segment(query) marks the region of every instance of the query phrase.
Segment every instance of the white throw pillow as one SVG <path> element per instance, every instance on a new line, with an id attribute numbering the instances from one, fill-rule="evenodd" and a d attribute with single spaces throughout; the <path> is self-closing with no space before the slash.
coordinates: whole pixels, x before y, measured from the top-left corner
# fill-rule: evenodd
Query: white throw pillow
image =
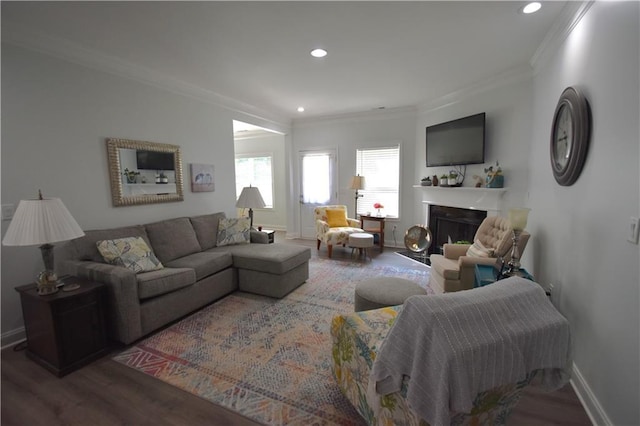
<path id="1" fill-rule="evenodd" d="M 219 220 L 219 224 L 217 238 L 217 246 L 223 246 L 237 244 L 245 244 L 250 242 L 250 219 L 242 217 L 244 218 L 223 218 Z"/>
<path id="2" fill-rule="evenodd" d="M 496 249 L 490 248 L 486 248 L 480 241 L 476 239 L 472 245 L 468 249 L 466 255 L 472 257 L 477 257 L 486 258 L 493 257 Z"/>

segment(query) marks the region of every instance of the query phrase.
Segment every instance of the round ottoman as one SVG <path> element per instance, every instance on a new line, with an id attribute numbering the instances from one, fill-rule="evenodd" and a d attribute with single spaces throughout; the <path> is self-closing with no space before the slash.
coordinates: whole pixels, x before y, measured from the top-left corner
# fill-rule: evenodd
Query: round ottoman
<path id="1" fill-rule="evenodd" d="M 412 281 L 403 278 L 389 277 L 377 277 L 357 283 L 355 290 L 354 303 L 354 309 L 356 312 L 403 304 L 406 299 L 413 295 L 427 295 L 425 290 Z"/>
<path id="2" fill-rule="evenodd" d="M 349 235 L 349 240 L 348 245 L 353 249 L 351 254 L 353 257 L 353 250 L 358 249 L 362 252 L 360 253 L 364 252 L 365 260 L 368 254 L 367 249 L 374 246 L 374 237 L 372 234 L 364 233 L 355 233 Z M 369 256 L 370 260 L 372 258 Z"/>

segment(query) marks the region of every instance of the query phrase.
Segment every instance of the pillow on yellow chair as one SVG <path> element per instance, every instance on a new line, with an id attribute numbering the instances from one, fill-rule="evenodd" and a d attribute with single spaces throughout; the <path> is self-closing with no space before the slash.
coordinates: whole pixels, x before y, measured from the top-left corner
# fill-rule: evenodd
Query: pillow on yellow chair
<path id="1" fill-rule="evenodd" d="M 327 209 L 326 211 L 327 221 L 330 227 L 349 227 L 349 223 L 348 223 L 346 215 L 346 211 L 341 209 Z"/>

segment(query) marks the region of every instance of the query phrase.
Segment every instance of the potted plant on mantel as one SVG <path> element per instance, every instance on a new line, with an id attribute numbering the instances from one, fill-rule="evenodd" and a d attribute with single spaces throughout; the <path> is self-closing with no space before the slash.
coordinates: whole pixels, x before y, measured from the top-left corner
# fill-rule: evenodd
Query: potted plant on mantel
<path id="1" fill-rule="evenodd" d="M 423 177 L 421 180 L 421 186 L 430 186 L 432 185 L 432 181 L 431 181 L 430 177 Z"/>
<path id="2" fill-rule="evenodd" d="M 446 174 L 442 174 L 440 177 L 440 186 L 446 187 L 447 185 L 448 187 L 448 175 Z"/>
<path id="3" fill-rule="evenodd" d="M 458 174 L 455 170 L 451 170 L 449 173 L 448 178 L 448 186 L 457 186 L 458 182 Z"/>

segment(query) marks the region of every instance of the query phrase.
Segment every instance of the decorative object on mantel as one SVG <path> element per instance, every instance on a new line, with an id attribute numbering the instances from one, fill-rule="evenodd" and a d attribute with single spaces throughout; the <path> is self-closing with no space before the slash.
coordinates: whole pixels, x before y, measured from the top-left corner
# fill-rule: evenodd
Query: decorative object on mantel
<path id="1" fill-rule="evenodd" d="M 131 171 L 127 168 L 126 167 L 123 174 L 126 177 L 127 183 L 132 184 L 136 183 L 137 177 L 140 173 L 141 172 L 131 170 Z"/>
<path id="2" fill-rule="evenodd" d="M 520 255 L 518 248 L 518 242 L 520 235 L 526 227 L 528 216 L 530 209 L 528 208 L 513 208 L 509 210 L 508 215 L 513 231 L 513 244 L 511 258 L 508 264 L 507 269 L 504 273 L 504 276 L 515 276 L 526 277 L 526 274 L 521 270 Z"/>
<path id="3" fill-rule="evenodd" d="M 573 87 L 568 87 L 562 93 L 554 113 L 550 141 L 550 151 L 552 170 L 555 179 L 561 186 L 570 186 L 578 179 L 586 159 L 591 129 L 591 113 L 588 101 L 580 91 Z"/>
<path id="4" fill-rule="evenodd" d="M 478 188 L 482 187 L 483 185 L 484 179 L 481 177 L 477 175 L 475 175 L 474 174 L 473 179 L 476 180 L 475 187 Z"/>
<path id="5" fill-rule="evenodd" d="M 485 173 L 487 173 L 486 180 L 486 188 L 504 188 L 504 177 L 500 166 L 498 162 L 496 162 L 495 170 L 493 166 L 484 169 Z"/>
<path id="6" fill-rule="evenodd" d="M 446 174 L 442 174 L 440 177 L 440 182 L 439 180 L 440 186 L 444 187 L 448 186 L 448 175 Z"/>
<path id="7" fill-rule="evenodd" d="M 452 187 L 459 186 L 458 177 L 459 176 L 457 171 L 453 170 L 452 169 L 449 173 L 447 180 L 447 184 Z"/>
<path id="8" fill-rule="evenodd" d="M 432 180 L 433 186 L 438 186 L 438 182 L 439 183 L 437 175 L 433 175 Z"/>
<path id="9" fill-rule="evenodd" d="M 191 186 L 192 192 L 212 192 L 215 190 L 214 179 L 214 166 L 209 164 L 199 164 L 194 163 L 190 164 L 191 180 Z"/>
<path id="10" fill-rule="evenodd" d="M 83 231 L 59 198 L 44 198 L 39 190 L 37 199 L 20 201 L 2 243 L 8 246 L 25 246 L 40 245 L 45 270 L 40 273 L 36 281 L 38 294 L 45 295 L 56 293 L 58 289 L 57 277 L 54 271 L 54 252 L 52 243 L 74 239 L 85 235 Z"/>
<path id="11" fill-rule="evenodd" d="M 430 178 L 428 177 L 423 177 L 421 180 L 421 186 L 431 186 L 432 184 L 432 182 Z"/>

